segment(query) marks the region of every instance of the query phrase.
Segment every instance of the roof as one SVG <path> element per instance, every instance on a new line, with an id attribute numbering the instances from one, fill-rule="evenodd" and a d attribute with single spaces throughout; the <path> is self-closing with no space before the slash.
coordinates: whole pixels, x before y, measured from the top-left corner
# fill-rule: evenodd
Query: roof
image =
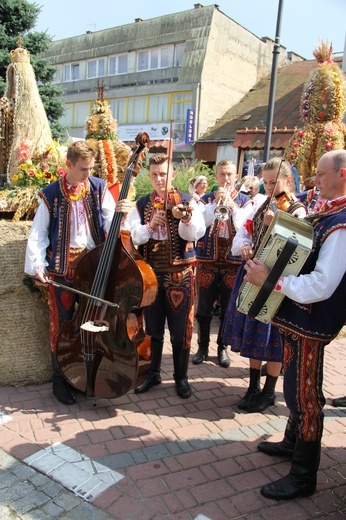
<path id="1" fill-rule="evenodd" d="M 199 142 L 208 141 L 231 141 L 235 138 L 234 146 L 245 148 L 262 148 L 264 143 L 266 129 L 270 84 L 270 76 L 259 81 L 242 99 L 242 100 L 225 113 L 223 117 L 198 140 Z M 295 128 L 303 125 L 300 114 L 300 104 L 305 83 L 317 66 L 316 60 L 305 60 L 291 63 L 279 69 L 277 73 L 275 102 L 271 148 L 285 148 Z M 334 61 L 341 64 L 341 58 L 335 58 Z"/>
<path id="2" fill-rule="evenodd" d="M 233 145 L 234 147 L 246 149 L 259 149 L 264 147 L 266 133 L 266 129 L 250 129 L 246 128 L 245 130 L 237 130 Z M 289 141 L 297 127 L 290 129 L 288 128 L 278 129 L 276 127 L 272 129 L 270 149 L 282 149 L 289 145 Z"/>

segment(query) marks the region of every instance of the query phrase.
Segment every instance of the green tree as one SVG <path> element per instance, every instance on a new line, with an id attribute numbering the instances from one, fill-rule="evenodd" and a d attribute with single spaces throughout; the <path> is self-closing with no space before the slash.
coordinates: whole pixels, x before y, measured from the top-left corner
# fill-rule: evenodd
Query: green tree
<path id="1" fill-rule="evenodd" d="M 4 94 L 6 81 L 6 74 L 7 68 L 11 60 L 9 52 L 17 47 L 19 38 L 21 39 L 21 45 L 30 52 L 31 63 L 33 67 L 39 90 L 47 115 L 52 131 L 53 137 L 60 139 L 64 136 L 64 130 L 58 121 L 64 112 L 62 95 L 62 91 L 52 84 L 56 68 L 49 63 L 47 59 L 40 58 L 41 53 L 47 50 L 51 41 L 51 37 L 45 33 L 34 31 L 36 21 L 41 9 L 37 4 L 29 2 L 25 0 L 1 0 L 0 5 L 0 97 Z"/>

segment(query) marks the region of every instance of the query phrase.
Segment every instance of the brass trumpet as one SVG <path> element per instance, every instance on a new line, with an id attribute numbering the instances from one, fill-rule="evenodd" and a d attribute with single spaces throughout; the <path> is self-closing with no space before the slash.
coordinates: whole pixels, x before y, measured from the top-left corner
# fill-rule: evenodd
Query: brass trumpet
<path id="1" fill-rule="evenodd" d="M 226 203 L 230 195 L 232 188 L 232 186 L 228 183 L 224 197 L 219 199 L 217 206 L 215 209 L 214 214 L 215 218 L 220 221 L 226 221 L 230 219 L 231 213 L 231 212 Z"/>

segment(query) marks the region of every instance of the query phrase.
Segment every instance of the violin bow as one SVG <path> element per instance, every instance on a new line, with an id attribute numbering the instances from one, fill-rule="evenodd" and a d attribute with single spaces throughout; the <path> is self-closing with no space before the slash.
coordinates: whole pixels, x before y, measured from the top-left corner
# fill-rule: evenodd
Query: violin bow
<path id="1" fill-rule="evenodd" d="M 269 209 L 271 205 L 275 196 L 274 194 L 276 189 L 279 177 L 282 164 L 285 160 L 286 159 L 282 158 L 279 165 L 277 174 L 276 176 L 274 188 L 270 197 L 268 205 L 268 207 Z M 253 248 L 255 250 L 257 249 L 258 243 L 260 239 L 264 226 L 264 218 L 261 223 L 261 225 L 257 238 L 257 240 Z"/>
<path id="2" fill-rule="evenodd" d="M 168 194 L 171 187 L 170 184 L 171 186 L 172 175 L 170 171 L 170 167 L 172 159 L 172 142 L 173 124 L 174 120 L 171 119 L 170 122 L 169 143 L 168 150 L 167 172 L 167 176 L 165 189 L 164 202 L 164 209 L 166 210 L 168 207 Z"/>

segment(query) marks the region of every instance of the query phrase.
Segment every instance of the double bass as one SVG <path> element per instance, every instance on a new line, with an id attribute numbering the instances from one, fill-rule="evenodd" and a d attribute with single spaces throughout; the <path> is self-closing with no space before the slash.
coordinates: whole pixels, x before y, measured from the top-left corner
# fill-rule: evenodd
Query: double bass
<path id="1" fill-rule="evenodd" d="M 154 302 L 157 292 L 157 281 L 154 272 L 135 249 L 129 231 L 120 231 L 123 213 L 115 212 L 106 240 L 81 258 L 76 267 L 73 288 L 80 295 L 73 318 L 63 324 L 58 340 L 56 353 L 58 364 L 63 375 L 70 385 L 85 393 L 87 397 L 115 398 L 122 396 L 145 379 L 150 366 L 151 352 L 151 338 L 145 334 L 143 327 L 143 318 L 144 308 Z M 145 148 L 150 146 L 149 136 L 145 133 L 140 133 L 136 138 L 137 146 L 128 164 L 119 198 L 121 200 L 127 197 L 132 177 L 136 174 L 139 157 Z"/>

